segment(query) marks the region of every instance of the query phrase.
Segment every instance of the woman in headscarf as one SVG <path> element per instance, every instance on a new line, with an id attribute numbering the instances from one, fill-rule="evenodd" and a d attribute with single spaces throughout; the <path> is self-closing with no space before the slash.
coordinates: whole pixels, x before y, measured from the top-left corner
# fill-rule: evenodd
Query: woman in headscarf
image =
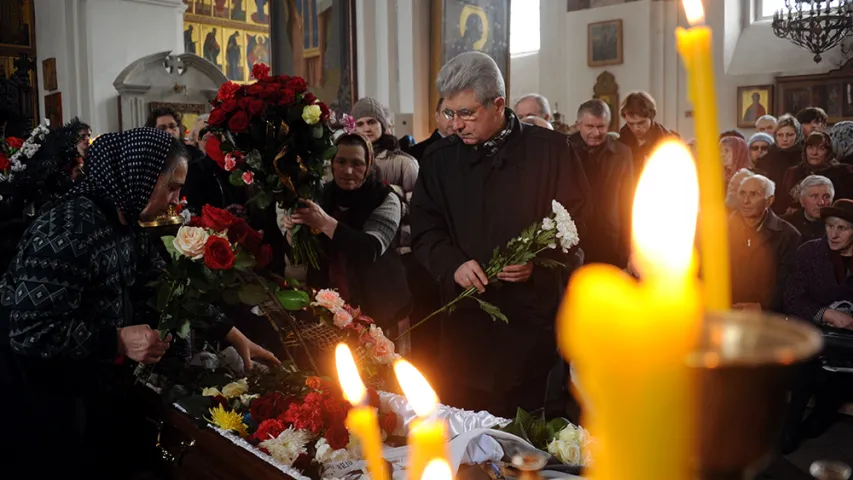
<path id="1" fill-rule="evenodd" d="M 140 465 L 129 457 L 145 450 L 134 442 L 145 442 L 142 420 L 127 387 L 134 366 L 128 360 L 149 364 L 158 362 L 169 347 L 170 337 L 163 339 L 144 322 L 157 319 L 143 310 L 146 299 L 135 296 L 162 264 L 148 242 L 148 235 L 140 231 L 137 221 L 154 219 L 176 202 L 187 171 L 187 152 L 181 143 L 166 133 L 148 127 L 102 135 L 92 146 L 86 159 L 84 180 L 33 222 L 24 234 L 7 272 L 0 280 L 0 384 L 5 392 L 15 392 L 15 415 L 9 416 L 15 441 L 4 452 L 35 478 L 124 478 L 125 469 Z M 63 447 L 52 450 L 50 462 L 44 462 L 43 451 L 32 447 L 44 441 L 45 432 L 61 432 Z M 239 350 L 249 348 L 215 311 L 210 311 L 211 320 Z"/>
<path id="2" fill-rule="evenodd" d="M 411 307 L 411 299 L 402 263 L 393 245 L 401 219 L 401 205 L 398 196 L 380 181 L 375 170 L 372 146 L 366 138 L 356 133 L 347 133 L 337 139 L 337 153 L 332 162 L 333 181 L 326 184 L 319 203 L 308 201 L 289 218 L 283 210 L 277 209 L 280 227 L 288 242 L 292 238 L 291 231 L 296 224 L 321 231 L 327 258 L 319 271 L 311 270 L 308 278 L 312 285 L 323 288 L 335 288 L 348 303 L 360 307 L 384 329 L 394 331 L 401 320 L 405 320 Z"/>
<path id="3" fill-rule="evenodd" d="M 776 125 L 775 136 L 776 147 L 755 163 L 755 170 L 766 176 L 778 185 L 782 185 L 787 170 L 801 162 L 803 153 L 803 137 L 801 125 L 795 117 L 787 114 L 780 117 Z M 778 211 L 776 207 L 779 203 L 778 198 L 773 210 Z M 784 209 L 780 210 L 784 213 Z"/>
<path id="4" fill-rule="evenodd" d="M 828 132 L 832 140 L 833 148 L 836 154 L 836 158 L 840 163 L 853 164 L 853 121 L 843 121 L 835 124 Z"/>
<path id="5" fill-rule="evenodd" d="M 793 191 L 802 180 L 811 175 L 820 175 L 826 177 L 832 182 L 835 192 L 835 199 L 853 199 L 853 165 L 845 164 L 839 164 L 835 159 L 831 139 L 828 133 L 820 131 L 813 131 L 806 140 L 801 162 L 797 165 L 788 169 L 785 175 L 781 190 L 777 189 L 777 197 L 774 205 L 780 205 L 773 210 L 785 214 L 796 210 L 798 206 Z"/>
<path id="6" fill-rule="evenodd" d="M 754 166 L 761 158 L 769 154 L 775 145 L 775 139 L 769 133 L 759 132 L 750 137 L 747 143 L 749 150 L 751 160 Z"/>
<path id="7" fill-rule="evenodd" d="M 720 139 L 720 146 L 721 158 L 724 170 L 724 176 L 727 188 L 726 205 L 732 210 L 736 207 L 737 193 L 731 181 L 734 175 L 743 169 L 750 169 L 752 166 L 746 142 L 742 138 L 734 136 L 727 136 Z"/>

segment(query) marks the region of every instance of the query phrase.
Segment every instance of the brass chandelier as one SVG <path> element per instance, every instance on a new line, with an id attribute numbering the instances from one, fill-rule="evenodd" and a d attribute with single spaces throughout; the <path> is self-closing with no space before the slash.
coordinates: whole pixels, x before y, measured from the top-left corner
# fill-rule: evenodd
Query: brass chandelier
<path id="1" fill-rule="evenodd" d="M 814 62 L 819 63 L 822 59 L 821 54 L 837 46 L 849 35 L 853 32 L 853 0 L 785 0 L 785 6 L 775 12 L 772 23 L 772 27 L 775 35 L 781 38 L 786 38 L 795 44 L 814 53 Z"/>

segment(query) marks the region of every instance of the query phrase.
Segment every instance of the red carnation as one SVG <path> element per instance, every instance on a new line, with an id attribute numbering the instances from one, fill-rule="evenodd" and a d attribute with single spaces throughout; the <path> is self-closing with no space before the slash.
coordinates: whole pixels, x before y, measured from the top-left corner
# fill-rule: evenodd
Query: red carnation
<path id="1" fill-rule="evenodd" d="M 259 80 L 266 79 L 270 71 L 270 67 L 262 63 L 258 63 L 253 66 L 252 71 L 252 76 Z"/>
<path id="2" fill-rule="evenodd" d="M 280 97 L 278 104 L 284 106 L 288 106 L 292 104 L 295 100 L 295 92 L 290 88 L 285 87 L 280 89 L 279 92 Z"/>
<path id="3" fill-rule="evenodd" d="M 252 99 L 248 102 L 248 106 L 247 110 L 251 116 L 257 116 L 261 115 L 264 109 L 265 105 L 261 100 L 256 99 Z"/>
<path id="4" fill-rule="evenodd" d="M 259 425 L 257 430 L 252 437 L 261 442 L 274 438 L 277 438 L 286 428 L 283 422 L 277 419 L 276 418 L 263 420 Z M 252 414 L 252 418 L 255 419 L 254 414 Z"/>
<path id="5" fill-rule="evenodd" d="M 6 143 L 9 148 L 14 149 L 19 149 L 23 146 L 24 140 L 20 138 L 16 137 L 6 137 Z"/>
<path id="6" fill-rule="evenodd" d="M 218 164 L 220 168 L 225 169 L 225 155 L 221 148 L 221 141 L 217 135 L 210 135 L 208 138 L 205 149 L 205 154 Z M 214 110 L 215 113 L 218 110 Z"/>
<path id="7" fill-rule="evenodd" d="M 397 416 L 394 412 L 387 412 L 380 415 L 379 420 L 379 424 L 381 429 L 388 434 L 390 434 L 396 429 L 398 420 Z"/>
<path id="8" fill-rule="evenodd" d="M 235 113 L 231 118 L 228 123 L 228 129 L 236 133 L 241 133 L 245 131 L 248 127 L 249 123 L 249 119 L 245 112 L 240 110 Z"/>
<path id="9" fill-rule="evenodd" d="M 320 433 L 324 426 L 322 415 L 318 404 L 313 404 L 306 400 L 303 404 L 294 403 L 290 404 L 287 411 L 278 418 L 289 425 L 293 425 L 295 429 L 309 431 L 316 435 Z"/>
<path id="10" fill-rule="evenodd" d="M 217 101 L 223 102 L 232 99 L 239 90 L 240 90 L 241 86 L 235 83 L 231 82 L 226 82 L 220 86 L 217 96 Z"/>
<path id="11" fill-rule="evenodd" d="M 294 400 L 294 396 L 285 396 L 278 392 L 270 392 L 259 397 L 252 401 L 250 405 L 250 411 L 252 418 L 256 421 L 262 421 L 279 417 L 283 413 L 287 410 L 290 405 Z"/>
<path id="12" fill-rule="evenodd" d="M 11 164 L 6 154 L 0 153 L 0 170 L 4 171 L 8 170 L 11 166 Z"/>
<path id="13" fill-rule="evenodd" d="M 323 408 L 324 414 L 324 418 L 327 424 L 331 425 L 344 422 L 350 409 L 350 403 L 341 398 L 340 399 L 334 400 L 330 399 L 325 402 Z"/>
<path id="14" fill-rule="evenodd" d="M 297 93 L 304 93 L 307 89 L 307 83 L 303 78 L 299 77 L 291 77 L 288 82 L 288 86 Z"/>
<path id="15" fill-rule="evenodd" d="M 217 232 L 221 232 L 232 226 L 232 225 L 239 220 L 229 211 L 206 204 L 202 209 L 202 215 L 204 226 Z"/>
<path id="16" fill-rule="evenodd" d="M 230 243 L 225 239 L 215 235 L 211 235 L 205 244 L 204 251 L 204 262 L 207 267 L 214 270 L 226 270 L 232 268 L 235 260 L 235 256 L 232 250 Z"/>
<path id="17" fill-rule="evenodd" d="M 327 429 L 327 430 L 324 436 L 330 447 L 335 450 L 346 448 L 349 441 L 349 432 L 343 424 L 337 424 Z"/>
<path id="18" fill-rule="evenodd" d="M 234 112 L 238 107 L 238 101 L 234 99 L 232 99 L 225 101 L 220 107 L 224 112 L 229 113 Z"/>
<path id="19" fill-rule="evenodd" d="M 208 120 L 208 124 L 212 126 L 219 126 L 225 123 L 227 118 L 227 113 L 221 108 L 215 108 L 210 114 Z"/>

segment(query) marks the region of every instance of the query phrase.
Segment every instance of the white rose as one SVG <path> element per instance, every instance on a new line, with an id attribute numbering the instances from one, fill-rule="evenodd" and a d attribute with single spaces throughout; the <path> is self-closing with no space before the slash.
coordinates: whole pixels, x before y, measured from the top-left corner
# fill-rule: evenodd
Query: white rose
<path id="1" fill-rule="evenodd" d="M 312 306 L 320 306 L 328 309 L 332 311 L 344 307 L 345 303 L 338 292 L 330 289 L 322 289 L 315 296 L 315 300 L 312 304 Z"/>
<path id="2" fill-rule="evenodd" d="M 223 394 L 215 387 L 212 387 L 208 388 L 204 388 L 202 394 L 203 396 L 210 397 L 220 396 Z"/>
<path id="3" fill-rule="evenodd" d="M 199 260 L 203 258 L 204 254 L 204 247 L 208 239 L 209 235 L 205 229 L 197 227 L 182 226 L 179 229 L 173 243 L 174 248 L 183 255 L 189 257 L 193 260 Z"/>
<path id="4" fill-rule="evenodd" d="M 334 316 L 333 320 L 335 325 L 339 328 L 342 329 L 348 326 L 352 323 L 353 319 L 351 314 L 347 310 L 343 308 L 337 308 L 334 312 Z"/>
<path id="5" fill-rule="evenodd" d="M 235 382 L 230 383 L 222 388 L 222 395 L 229 399 L 235 398 L 240 396 L 244 394 L 248 391 L 248 386 L 246 377 Z"/>

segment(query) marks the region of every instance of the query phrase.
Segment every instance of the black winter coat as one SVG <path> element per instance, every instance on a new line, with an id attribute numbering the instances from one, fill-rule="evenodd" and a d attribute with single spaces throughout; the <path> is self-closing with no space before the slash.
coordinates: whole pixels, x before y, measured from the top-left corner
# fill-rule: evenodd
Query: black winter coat
<path id="1" fill-rule="evenodd" d="M 619 132 L 620 136 L 619 141 L 631 149 L 633 160 L 633 170 L 638 180 L 648 159 L 661 142 L 671 139 L 677 139 L 681 137 L 675 131 L 671 130 L 656 122 L 653 122 L 647 135 L 647 141 L 641 146 L 635 135 L 627 125 L 623 126 Z"/>

